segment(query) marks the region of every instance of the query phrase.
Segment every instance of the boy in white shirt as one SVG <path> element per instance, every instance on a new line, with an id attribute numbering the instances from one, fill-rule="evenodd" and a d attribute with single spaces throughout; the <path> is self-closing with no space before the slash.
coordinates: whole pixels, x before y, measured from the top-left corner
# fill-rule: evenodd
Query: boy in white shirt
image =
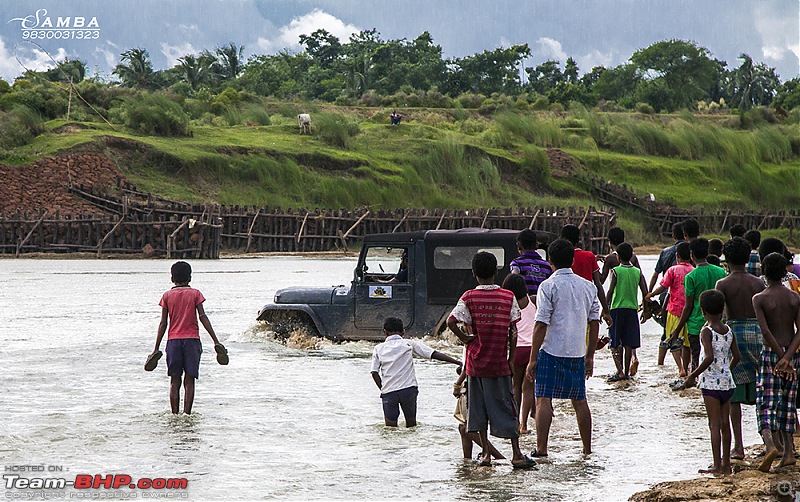
<path id="1" fill-rule="evenodd" d="M 391 316 L 384 321 L 385 342 L 377 345 L 373 351 L 371 375 L 381 392 L 385 425 L 391 427 L 397 427 L 401 407 L 408 428 L 416 426 L 416 406 L 418 390 L 413 361 L 413 355 L 430 359 L 434 359 L 462 366 L 461 361 L 432 349 L 418 341 L 403 339 L 404 329 L 402 320 Z"/>

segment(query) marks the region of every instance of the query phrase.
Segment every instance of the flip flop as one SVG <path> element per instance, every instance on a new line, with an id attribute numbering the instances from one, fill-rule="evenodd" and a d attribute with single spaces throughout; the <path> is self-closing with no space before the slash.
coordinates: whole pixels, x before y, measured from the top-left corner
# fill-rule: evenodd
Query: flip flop
<path id="1" fill-rule="evenodd" d="M 215 350 L 217 354 L 216 358 L 219 365 L 227 365 L 229 362 L 229 357 L 226 348 L 221 344 L 215 344 Z"/>
<path id="2" fill-rule="evenodd" d="M 162 351 L 158 350 L 150 354 L 147 358 L 144 367 L 145 371 L 153 371 L 157 367 L 159 359 L 161 358 L 163 354 Z"/>
<path id="3" fill-rule="evenodd" d="M 519 462 L 515 463 L 512 460 L 512 467 L 515 469 L 528 469 L 533 467 L 536 465 L 536 461 L 526 456 L 523 456 L 523 460 Z"/>
<path id="4" fill-rule="evenodd" d="M 548 454 L 546 453 L 542 453 L 538 452 L 535 448 L 530 452 L 530 457 L 538 458 L 539 457 L 548 457 Z"/>
<path id="5" fill-rule="evenodd" d="M 733 460 L 744 460 L 745 456 L 744 454 L 731 454 L 730 457 Z"/>

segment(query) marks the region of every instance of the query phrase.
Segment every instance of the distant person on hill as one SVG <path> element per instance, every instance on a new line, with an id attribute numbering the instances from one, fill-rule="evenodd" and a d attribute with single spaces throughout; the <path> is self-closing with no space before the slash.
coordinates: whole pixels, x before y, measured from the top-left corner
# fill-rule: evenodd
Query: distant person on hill
<path id="1" fill-rule="evenodd" d="M 390 115 L 390 124 L 393 125 L 399 125 L 402 119 L 402 115 L 401 115 L 395 110 L 393 110 Z"/>
<path id="2" fill-rule="evenodd" d="M 751 274 L 760 277 L 761 275 L 761 264 L 758 250 L 761 242 L 761 233 L 757 230 L 751 230 L 745 233 L 744 238 L 751 245 L 751 250 L 748 262 L 746 266 L 746 271 Z"/>
<path id="3" fill-rule="evenodd" d="M 374 381 L 381 392 L 385 425 L 391 427 L 397 427 L 401 407 L 406 421 L 406 427 L 413 427 L 417 425 L 416 418 L 418 389 L 413 360 L 414 355 L 428 359 L 443 361 L 458 365 L 463 364 L 450 356 L 434 350 L 418 341 L 403 339 L 404 331 L 403 322 L 397 317 L 388 317 L 384 323 L 384 330 L 385 341 L 377 345 L 373 351 L 371 373 Z"/>
<path id="4" fill-rule="evenodd" d="M 191 414 L 195 392 L 195 381 L 199 376 L 199 366 L 202 350 L 199 332 L 198 319 L 213 340 L 218 362 L 223 365 L 228 363 L 227 351 L 218 339 L 204 310 L 203 304 L 205 299 L 200 291 L 189 286 L 192 270 L 187 262 L 179 261 L 171 266 L 171 279 L 175 286 L 163 294 L 159 304 L 162 308 L 162 315 L 158 328 L 154 351 L 148 359 L 144 369 L 152 371 L 161 355 L 159 348 L 164 335 L 169 327 L 166 350 L 168 374 L 171 380 L 170 389 L 170 403 L 172 414 L 179 414 L 180 392 L 182 380 L 184 389 L 184 405 L 183 410 L 185 414 Z"/>
<path id="5" fill-rule="evenodd" d="M 694 269 L 691 260 L 690 244 L 682 241 L 678 243 L 676 255 L 677 263 L 668 269 L 658 287 L 646 295 L 645 302 L 653 297 L 668 292 L 668 300 L 666 306 L 666 331 L 671 333 L 678 324 L 686 303 L 684 284 L 685 276 Z M 671 337 L 665 340 L 667 347 L 672 354 L 678 368 L 680 378 L 686 378 L 687 370 L 683 363 L 683 357 L 682 353 L 685 349 L 687 361 L 690 357 L 690 349 L 688 343 L 688 335 L 685 325 L 675 337 Z"/>
<path id="6" fill-rule="evenodd" d="M 641 291 L 642 299 L 648 294 L 647 285 L 643 274 L 640 269 L 632 264 L 633 248 L 629 243 L 623 242 L 616 247 L 620 264 L 611 270 L 611 283 L 609 287 L 608 297 L 611 308 L 610 312 L 613 322 L 610 328 L 611 346 L 617 373 L 611 377 L 609 381 L 629 380 L 636 368 L 632 366 L 632 359 L 635 349 L 641 345 L 639 320 L 637 315 L 639 304 L 637 289 Z"/>
<path id="7" fill-rule="evenodd" d="M 517 338 L 516 326 L 520 318 L 520 309 L 513 293 L 498 286 L 494 283 L 497 272 L 497 258 L 491 253 L 483 251 L 475 254 L 472 261 L 472 272 L 478 283 L 477 287 L 464 293 L 448 318 L 447 326 L 467 347 L 466 364 L 468 403 L 467 432 L 478 432 L 483 448 L 479 465 L 491 466 L 492 455 L 489 449 L 488 433 L 490 425 L 492 435 L 511 440 L 513 455 L 511 463 L 514 468 L 532 468 L 536 462 L 523 455 L 519 447 L 518 411 L 513 396 L 512 372 Z M 466 332 L 460 327 L 459 322 L 470 327 Z"/>
<path id="8" fill-rule="evenodd" d="M 539 285 L 552 274 L 552 267 L 537 251 L 538 242 L 536 233 L 533 230 L 527 229 L 520 232 L 517 238 L 517 248 L 520 256 L 511 261 L 510 268 L 512 274 L 518 274 L 522 276 L 525 282 L 529 295 L 535 300 Z"/>
<path id="9" fill-rule="evenodd" d="M 746 272 L 745 267 L 750 257 L 750 244 L 741 237 L 735 237 L 724 244 L 724 253 L 730 274 L 716 283 L 716 289 L 725 294 L 725 306 L 726 322 L 734 334 L 740 355 L 740 363 L 732 370 L 736 389 L 731 399 L 730 418 L 733 432 L 734 442 L 731 458 L 739 460 L 744 458 L 741 418 L 741 404 L 756 405 L 756 380 L 760 354 L 763 344 L 761 331 L 753 306 L 753 296 L 764 290 L 765 286 L 762 280 Z"/>
<path id="10" fill-rule="evenodd" d="M 556 271 L 540 286 L 532 347 L 526 378 L 535 383 L 537 445 L 531 456 L 546 457 L 548 453 L 549 432 L 553 417 L 552 399 L 570 399 L 575 411 L 584 454 L 592 453 L 592 417 L 586 397 L 585 380 L 594 374 L 594 357 L 599 326 L 601 310 L 597 292 L 591 283 L 575 274 L 571 268 L 575 252 L 573 242 L 563 239 L 557 239 L 548 246 L 548 256 Z M 585 334 L 588 330 L 588 342 Z"/>
<path id="11" fill-rule="evenodd" d="M 700 346 L 699 333 L 705 321 L 699 303 L 700 294 L 704 291 L 715 288 L 717 281 L 725 277 L 726 273 L 722 268 L 708 263 L 706 259 L 708 254 L 708 240 L 704 238 L 697 238 L 690 242 L 691 255 L 696 268 L 686 275 L 684 282 L 686 304 L 677 325 L 670 334 L 670 339 L 676 339 L 686 325 L 688 336 L 688 346 L 690 347 L 691 361 L 684 360 L 684 368 L 689 368 L 691 362 L 691 372 L 699 366 Z"/>
<path id="12" fill-rule="evenodd" d="M 654 271 L 649 284 L 649 290 L 653 291 L 657 283 L 660 274 L 665 274 L 669 268 L 676 264 L 676 253 L 677 247 L 680 242 L 684 242 L 684 235 L 681 223 L 674 223 L 672 229 L 672 237 L 674 241 L 673 245 L 664 248 L 659 255 Z M 663 365 L 666 354 L 670 347 L 667 341 L 667 332 L 666 327 L 662 334 L 658 357 L 658 365 Z M 666 293 L 662 293 L 658 299 L 662 306 L 667 303 Z"/>
<path id="13" fill-rule="evenodd" d="M 763 348 L 761 354 L 756 391 L 758 425 L 766 447 L 765 457 L 759 467 L 761 471 L 768 472 L 779 453 L 779 447 L 783 450 L 780 466 L 796 464 L 792 446 L 796 421 L 797 369 L 800 365 L 797 349 L 800 344 L 800 296 L 783 286 L 781 282 L 785 274 L 786 261 L 782 253 L 771 253 L 762 259 L 763 272 L 768 284 L 766 289 L 753 297 L 753 305 L 763 336 Z"/>
<path id="14" fill-rule="evenodd" d="M 698 378 L 708 418 L 712 446 L 713 464 L 710 469 L 700 469 L 699 473 L 722 474 L 731 474 L 731 437 L 729 419 L 731 397 L 736 387 L 731 370 L 738 364 L 739 354 L 734 335 L 730 327 L 722 323 L 721 319 L 725 305 L 724 295 L 718 290 L 713 289 L 702 292 L 699 302 L 706 324 L 700 332 L 704 354 L 703 362 L 686 378 L 685 387 L 692 387 Z"/>

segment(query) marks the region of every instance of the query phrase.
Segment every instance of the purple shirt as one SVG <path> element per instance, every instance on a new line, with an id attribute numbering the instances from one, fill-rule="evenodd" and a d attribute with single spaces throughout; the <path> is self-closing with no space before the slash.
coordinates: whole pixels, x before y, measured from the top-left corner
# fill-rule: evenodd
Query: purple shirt
<path id="1" fill-rule="evenodd" d="M 548 262 L 542 259 L 540 255 L 536 251 L 526 250 L 517 258 L 510 263 L 510 268 L 513 273 L 518 273 L 524 278 L 529 294 L 534 295 L 538 294 L 539 285 L 552 274 L 552 267 Z"/>

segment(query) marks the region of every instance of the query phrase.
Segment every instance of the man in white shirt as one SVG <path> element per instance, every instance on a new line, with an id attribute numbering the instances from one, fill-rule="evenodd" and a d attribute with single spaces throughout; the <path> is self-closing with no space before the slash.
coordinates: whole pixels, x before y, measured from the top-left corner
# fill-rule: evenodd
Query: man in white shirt
<path id="1" fill-rule="evenodd" d="M 553 415 L 552 399 L 570 399 L 576 413 L 584 454 L 591 454 L 591 413 L 586 399 L 585 380 L 592 376 L 595 351 L 601 310 L 595 286 L 574 274 L 571 268 L 574 252 L 569 241 L 558 239 L 549 245 L 548 256 L 556 271 L 540 285 L 537 297 L 537 306 L 530 359 L 527 370 L 527 378 L 535 383 L 537 448 L 530 453 L 535 457 L 547 457 L 548 437 Z M 589 331 L 588 342 L 586 337 L 587 326 Z"/>
<path id="2" fill-rule="evenodd" d="M 385 422 L 386 426 L 397 427 L 401 407 L 408 427 L 416 427 L 416 405 L 418 390 L 412 355 L 462 365 L 461 361 L 434 350 L 418 341 L 403 339 L 404 329 L 402 320 L 391 316 L 384 321 L 385 342 L 377 345 L 373 351 L 371 375 L 381 392 Z"/>

